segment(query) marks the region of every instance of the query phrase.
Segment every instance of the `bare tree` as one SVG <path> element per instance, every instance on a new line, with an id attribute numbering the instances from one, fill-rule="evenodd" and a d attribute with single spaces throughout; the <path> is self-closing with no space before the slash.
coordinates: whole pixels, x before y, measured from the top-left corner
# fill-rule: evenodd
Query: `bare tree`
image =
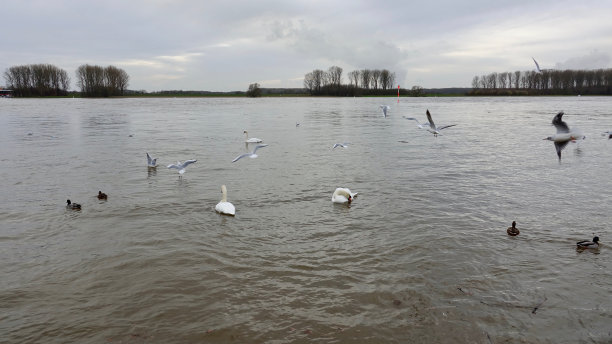
<path id="1" fill-rule="evenodd" d="M 4 75 L 7 86 L 13 89 L 15 96 L 51 96 L 66 95 L 69 87 L 70 81 L 67 73 L 63 70 L 53 65 L 47 64 L 34 64 L 30 65 L 15 66 L 10 68 L 5 71 Z"/>
<path id="2" fill-rule="evenodd" d="M 373 89 L 378 89 L 379 87 L 379 83 L 381 75 L 381 70 L 377 69 L 373 70 L 372 69 L 371 80 L 371 84 Z"/>
<path id="3" fill-rule="evenodd" d="M 474 89 L 478 89 L 479 87 L 479 78 L 478 76 L 474 76 L 473 80 L 472 81 L 472 88 Z"/>
<path id="4" fill-rule="evenodd" d="M 360 71 L 361 79 L 361 87 L 365 89 L 369 89 L 370 88 L 371 76 L 372 73 L 371 70 L 367 69 L 363 69 Z"/>
<path id="5" fill-rule="evenodd" d="M 360 71 L 356 70 L 352 71 L 353 72 L 348 73 L 349 81 L 350 85 L 356 87 L 358 86 L 360 75 Z"/>
<path id="6" fill-rule="evenodd" d="M 328 69 L 329 84 L 333 86 L 339 87 L 341 85 L 342 81 L 342 75 L 343 69 L 337 66 L 333 66 Z"/>

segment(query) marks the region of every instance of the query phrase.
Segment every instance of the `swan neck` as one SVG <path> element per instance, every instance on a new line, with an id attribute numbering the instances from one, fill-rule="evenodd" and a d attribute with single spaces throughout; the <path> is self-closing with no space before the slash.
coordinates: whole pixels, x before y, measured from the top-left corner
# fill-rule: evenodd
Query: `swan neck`
<path id="1" fill-rule="evenodd" d="M 224 202 L 227 202 L 227 190 L 225 185 L 222 185 L 221 190 L 222 188 L 222 200 L 220 201 Z"/>

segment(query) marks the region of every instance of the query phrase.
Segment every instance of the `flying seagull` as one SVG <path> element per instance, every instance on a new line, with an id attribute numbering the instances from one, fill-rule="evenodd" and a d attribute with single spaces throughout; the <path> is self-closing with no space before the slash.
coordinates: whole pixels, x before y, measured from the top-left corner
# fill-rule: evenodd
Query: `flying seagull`
<path id="1" fill-rule="evenodd" d="M 171 164 L 166 167 L 169 169 L 177 169 L 179 174 L 181 175 L 185 173 L 185 170 L 187 166 L 191 164 L 196 162 L 198 160 L 188 160 L 182 163 L 179 161 L 178 160 L 176 164 Z"/>
<path id="2" fill-rule="evenodd" d="M 346 143 L 339 143 L 333 144 L 335 145 L 331 148 L 334 149 L 338 147 L 347 148 L 348 148 L 349 142 L 344 142 Z"/>
<path id="3" fill-rule="evenodd" d="M 383 113 L 384 117 L 387 117 L 387 111 L 390 110 L 390 106 L 386 105 L 380 105 L 379 107 L 381 108 Z"/>
<path id="4" fill-rule="evenodd" d="M 541 70 L 539 65 L 537 61 L 536 62 L 535 58 L 532 57 L 533 60 L 536 66 L 536 69 L 537 73 L 542 73 L 542 70 Z"/>
<path id="5" fill-rule="evenodd" d="M 440 134 L 441 136 L 440 131 L 446 128 L 456 126 L 456 124 L 448 125 L 437 127 L 433 121 L 430 113 L 428 109 L 426 112 L 427 118 L 429 122 L 428 123 L 420 124 L 415 118 L 409 117 L 403 117 L 406 119 L 413 120 L 417 121 L 417 125 L 421 128 L 425 129 L 430 132 L 436 137 Z"/>
<path id="6" fill-rule="evenodd" d="M 157 158 L 153 158 L 148 154 L 150 153 L 146 153 L 147 159 L 147 163 L 149 168 L 156 168 L 157 166 L 156 162 Z"/>
<path id="7" fill-rule="evenodd" d="M 259 157 L 258 156 L 256 153 L 256 151 L 260 148 L 268 146 L 267 144 L 256 145 L 252 152 L 248 153 L 245 153 L 235 158 L 232 162 L 235 162 L 239 160 L 244 157 L 255 158 Z"/>
<path id="8" fill-rule="evenodd" d="M 564 115 L 564 112 L 560 112 L 552 119 L 552 124 L 557 128 L 557 133 L 544 139 L 545 140 L 553 141 L 560 162 L 561 158 L 561 152 L 566 146 L 570 141 L 575 142 L 576 140 L 585 139 L 585 137 L 576 131 L 571 131 L 567 123 L 562 120 L 562 116 Z"/>

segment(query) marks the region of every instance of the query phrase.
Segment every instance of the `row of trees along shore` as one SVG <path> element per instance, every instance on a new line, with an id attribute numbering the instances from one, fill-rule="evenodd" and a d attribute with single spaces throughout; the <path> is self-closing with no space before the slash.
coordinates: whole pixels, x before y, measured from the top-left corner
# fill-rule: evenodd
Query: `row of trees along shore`
<path id="1" fill-rule="evenodd" d="M 347 74 L 349 80 L 349 84 L 343 84 L 343 68 L 336 66 L 332 66 L 326 71 L 316 69 L 306 74 L 304 78 L 304 87 L 310 95 L 323 96 L 350 96 L 373 95 L 393 95 L 395 91 L 395 74 L 386 69 L 378 70 L 365 69 L 352 71 Z"/>
<path id="2" fill-rule="evenodd" d="M 17 97 L 62 96 L 68 95 L 70 84 L 70 78 L 65 70 L 49 64 L 33 64 L 31 65 L 14 66 L 7 69 L 4 74 L 5 82 L 7 87 L 13 90 L 13 95 Z M 105 67 L 86 65 L 82 65 L 76 69 L 77 85 L 81 90 L 81 95 L 87 97 L 99 97 L 120 96 L 124 95 L 127 90 L 129 79 L 129 75 L 122 69 L 112 66 Z"/>
<path id="3" fill-rule="evenodd" d="M 468 95 L 585 95 L 612 95 L 612 69 L 598 69 L 596 70 L 544 70 L 540 72 L 532 71 L 523 71 L 496 73 L 474 77 L 472 81 L 472 89 Z"/>

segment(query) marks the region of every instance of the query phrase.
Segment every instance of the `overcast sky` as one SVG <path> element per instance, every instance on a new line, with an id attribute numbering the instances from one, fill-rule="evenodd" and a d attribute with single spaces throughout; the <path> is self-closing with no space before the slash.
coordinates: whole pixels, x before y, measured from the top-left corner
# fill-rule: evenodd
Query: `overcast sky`
<path id="1" fill-rule="evenodd" d="M 9 0 L 1 4 L 0 69 L 2 73 L 11 66 L 42 63 L 51 64 L 66 70 L 74 82 L 75 69 L 82 64 L 106 66 L 111 65 L 124 69 L 130 76 L 129 89 L 153 91 L 164 90 L 202 90 L 217 91 L 246 90 L 250 83 L 258 82 L 262 87 L 303 87 L 303 75 L 315 69 L 325 70 L 334 65 L 343 68 L 345 84 L 347 72 L 357 69 L 387 69 L 396 73 L 396 82 L 406 89 L 418 85 L 426 88 L 449 87 L 470 87 L 474 76 L 496 72 L 534 70 L 533 56 L 543 68 L 591 69 L 612 67 L 612 1 L 464 0 L 395 1 L 271 0 L 266 1 L 224 0 L 195 0 L 117 1 Z"/>

